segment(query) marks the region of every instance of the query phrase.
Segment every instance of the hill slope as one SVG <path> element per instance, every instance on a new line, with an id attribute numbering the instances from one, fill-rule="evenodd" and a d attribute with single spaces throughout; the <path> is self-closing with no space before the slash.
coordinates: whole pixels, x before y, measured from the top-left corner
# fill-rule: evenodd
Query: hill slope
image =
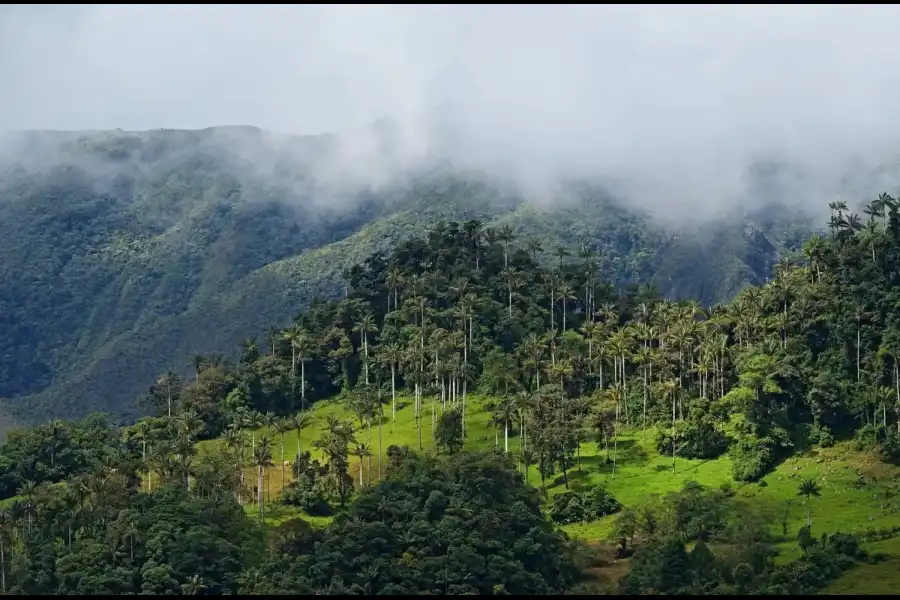
<path id="1" fill-rule="evenodd" d="M 166 367 L 185 372 L 189 356 L 233 346 L 245 336 L 289 319 L 313 294 L 340 294 L 342 270 L 442 219 L 477 219 L 492 225 L 508 224 L 541 240 L 548 251 L 563 244 L 574 254 L 584 241 L 602 250 L 604 278 L 618 283 L 655 281 L 666 294 L 712 302 L 726 299 L 745 284 L 762 281 L 776 257 L 780 242 L 796 235 L 792 225 L 739 221 L 710 228 L 706 237 L 662 231 L 643 216 L 617 206 L 596 189 L 585 187 L 568 196 L 576 198 L 551 210 L 535 208 L 516 195 L 476 178 L 430 174 L 372 191 L 361 188 L 339 191 L 319 185 L 311 175 L 335 139 L 328 136 L 290 138 L 247 128 L 222 128 L 197 131 L 67 133 L 35 132 L 21 135 L 0 154 L 0 392 L 9 413 L 23 419 L 80 416 L 98 408 L 126 418 L 136 414 L 135 399 Z"/>

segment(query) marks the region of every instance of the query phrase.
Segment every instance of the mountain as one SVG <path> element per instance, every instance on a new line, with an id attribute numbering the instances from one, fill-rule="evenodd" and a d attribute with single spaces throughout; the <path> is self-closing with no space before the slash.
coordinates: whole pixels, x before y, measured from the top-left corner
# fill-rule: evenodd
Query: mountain
<path id="1" fill-rule="evenodd" d="M 697 298 L 708 304 L 727 299 L 743 286 L 764 281 L 783 247 L 796 247 L 809 227 L 802 216 L 776 208 L 674 232 L 615 201 L 598 186 L 577 183 L 562 189 L 559 198 L 538 206 L 507 185 L 479 175 L 442 169 L 421 170 L 375 186 L 341 184 L 340 164 L 333 159 L 340 140 L 330 135 L 304 137 L 282 136 L 246 126 L 190 131 L 21 132 L 0 139 L 0 399 L 9 419 L 18 420 L 77 417 L 99 409 L 125 419 L 137 414 L 136 398 L 167 368 L 186 373 L 191 355 L 219 351 L 273 324 L 285 324 L 312 296 L 342 294 L 344 270 L 373 253 L 382 251 L 442 220 L 478 220 L 493 228 L 507 224 L 542 242 L 547 260 L 555 260 L 554 247 L 566 246 L 576 261 L 579 244 L 587 243 L 600 251 L 603 278 L 620 286 L 633 282 L 654 283 L 668 296 Z M 379 139 L 388 154 L 392 148 L 390 127 L 383 127 Z"/>

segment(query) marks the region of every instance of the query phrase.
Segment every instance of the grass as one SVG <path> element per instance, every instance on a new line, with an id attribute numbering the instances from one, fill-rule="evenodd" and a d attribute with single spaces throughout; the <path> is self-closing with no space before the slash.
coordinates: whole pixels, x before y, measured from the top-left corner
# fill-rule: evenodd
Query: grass
<path id="1" fill-rule="evenodd" d="M 671 456 L 660 455 L 655 446 L 656 430 L 626 430 L 621 433 L 615 448 L 611 445 L 608 452 L 593 441 L 581 444 L 579 464 L 568 473 L 569 488 L 577 491 L 603 484 L 625 507 L 636 507 L 654 497 L 681 489 L 687 480 L 714 488 L 729 483 L 737 496 L 769 514 L 774 534 L 785 541 L 779 544 L 779 563 L 794 560 L 801 555 L 796 539 L 797 532 L 806 522 L 808 510 L 811 514 L 814 534 L 841 532 L 855 533 L 900 527 L 900 468 L 881 463 L 869 453 L 855 451 L 848 441 L 831 448 L 810 450 L 788 458 L 759 483 L 743 484 L 732 481 L 731 461 L 727 455 L 713 460 L 689 460 L 676 457 L 674 473 Z M 490 414 L 485 407 L 490 399 L 482 396 L 469 395 L 465 449 L 485 449 L 503 443 L 503 430 L 490 425 Z M 266 522 L 276 525 L 297 515 L 320 527 L 331 519 L 309 517 L 274 502 L 281 487 L 281 439 L 277 433 L 256 430 L 253 435 L 270 434 L 276 466 L 268 469 Z M 382 453 L 391 445 L 418 447 L 412 402 L 410 397 L 399 397 L 395 423 L 391 423 L 390 406 L 386 406 L 382 430 Z M 337 399 L 319 403 L 313 408 L 314 424 L 300 434 L 300 448 L 321 459 L 321 455 L 312 444 L 323 432 L 328 414 L 352 421 L 357 428 L 360 424 Z M 892 581 L 886 571 L 897 570 L 883 565 L 867 565 L 846 573 L 830 590 L 880 589 L 878 583 Z M 592 522 L 562 527 L 569 535 L 593 544 L 609 541 L 613 532 L 615 516 Z M 364 427 L 357 432 L 357 440 L 372 447 L 371 467 L 364 460 L 362 477 L 378 480 L 378 426 L 369 431 Z M 867 545 L 892 557 L 886 565 L 900 566 L 900 538 Z M 431 407 L 428 398 L 423 414 L 423 451 L 436 451 L 431 436 Z M 821 493 L 808 502 L 797 493 L 801 480 L 814 479 Z M 561 473 L 557 473 L 545 482 L 549 497 L 567 490 Z M 298 450 L 296 432 L 285 434 L 284 460 L 291 460 Z M 540 488 L 542 480 L 534 465 L 528 470 L 528 483 Z M 201 443 L 200 452 L 214 452 L 222 441 L 212 440 Z M 358 486 L 360 465 L 357 458 L 351 456 L 351 475 Z M 518 456 L 521 441 L 518 436 L 509 439 L 509 451 Z M 249 482 L 256 482 L 256 470 L 251 467 L 244 473 Z M 870 569 L 882 574 L 878 577 L 864 578 Z M 248 514 L 257 514 L 256 505 L 247 505 Z M 608 567 L 623 570 L 623 560 Z M 615 471 L 611 460 L 615 453 Z M 285 478 L 290 479 L 289 466 Z"/>
<path id="2" fill-rule="evenodd" d="M 821 595 L 845 595 L 849 594 L 872 595 L 895 595 L 900 587 L 900 537 L 865 544 L 864 549 L 873 554 L 878 553 L 884 555 L 884 560 L 873 564 L 864 564 L 845 572 L 841 577 L 822 590 Z"/>

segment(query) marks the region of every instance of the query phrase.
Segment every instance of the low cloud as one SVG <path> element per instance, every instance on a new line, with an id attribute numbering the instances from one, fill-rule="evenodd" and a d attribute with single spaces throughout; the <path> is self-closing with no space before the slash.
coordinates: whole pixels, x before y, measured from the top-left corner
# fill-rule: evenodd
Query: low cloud
<path id="1" fill-rule="evenodd" d="M 840 193 L 859 199 L 897 186 L 895 168 L 900 131 L 893 104 L 900 95 L 900 43 L 895 32 L 900 6 L 191 6 L 45 6 L 0 7 L 0 129 L 145 129 L 251 125 L 275 132 L 305 135 L 342 131 L 341 141 L 316 155 L 316 177 L 324 181 L 383 183 L 415 168 L 441 161 L 510 178 L 538 202 L 549 197 L 559 179 L 575 177 L 601 180 L 627 200 L 664 218 L 693 218 L 774 198 L 817 208 Z M 780 166 L 775 185 L 761 186 L 752 174 L 759 164 Z M 387 146 L 370 124 L 384 118 L 391 119 Z M 261 163 L 257 145 L 246 151 Z"/>

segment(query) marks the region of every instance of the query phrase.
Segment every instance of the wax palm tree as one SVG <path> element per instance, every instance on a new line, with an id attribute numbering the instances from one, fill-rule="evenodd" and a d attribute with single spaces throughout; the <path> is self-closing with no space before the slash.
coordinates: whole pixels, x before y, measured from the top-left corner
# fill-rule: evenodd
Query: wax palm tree
<path id="1" fill-rule="evenodd" d="M 566 322 L 568 302 L 577 299 L 572 289 L 569 285 L 564 283 L 558 288 L 556 300 L 561 303 L 562 325 L 562 331 L 566 331 Z"/>
<path id="2" fill-rule="evenodd" d="M 297 450 L 296 461 L 299 462 L 301 453 L 301 434 L 303 430 L 313 425 L 314 419 L 309 413 L 301 413 L 294 415 L 290 420 L 290 427 L 296 432 L 297 440 Z"/>
<path id="3" fill-rule="evenodd" d="M 397 368 L 403 357 L 403 350 L 399 343 L 392 342 L 381 348 L 379 358 L 382 363 L 389 366 L 391 375 L 391 412 L 392 416 L 391 423 L 391 431 L 393 434 L 393 429 L 396 419 L 396 376 Z"/>
<path id="4" fill-rule="evenodd" d="M 180 382 L 178 375 L 170 369 L 157 380 L 157 386 L 164 392 L 167 402 L 167 416 L 171 418 L 172 416 L 172 407 L 174 398 L 177 393 L 178 386 Z M 197 370 L 198 377 L 200 372 L 200 368 L 198 365 Z"/>
<path id="5" fill-rule="evenodd" d="M 368 444 L 362 443 L 356 443 L 353 454 L 359 458 L 359 479 L 360 487 L 362 488 L 364 484 L 363 478 L 364 468 L 363 458 L 371 456 L 371 450 Z"/>
<path id="6" fill-rule="evenodd" d="M 368 341 L 368 335 L 378 331 L 374 316 L 370 312 L 360 315 L 353 328 L 353 331 L 359 333 L 362 342 L 364 354 L 364 384 L 369 385 L 369 364 Z"/>
<path id="7" fill-rule="evenodd" d="M 504 431 L 504 452 L 508 454 L 509 450 L 508 442 L 509 438 L 509 422 L 516 417 L 516 406 L 514 401 L 510 398 L 505 397 L 500 400 L 495 409 L 491 419 L 492 423 L 498 426 L 502 426 Z"/>
<path id="8" fill-rule="evenodd" d="M 260 522 L 264 519 L 263 496 L 265 470 L 272 465 L 271 440 L 264 434 L 260 439 L 253 451 L 253 462 L 257 469 L 257 497 L 259 516 Z"/>
<path id="9" fill-rule="evenodd" d="M 286 473 L 285 462 L 285 434 L 293 428 L 292 420 L 287 418 L 276 420 L 275 429 L 280 437 L 280 460 L 282 468 L 281 469 L 281 489 L 284 490 L 285 486 L 285 477 Z"/>

